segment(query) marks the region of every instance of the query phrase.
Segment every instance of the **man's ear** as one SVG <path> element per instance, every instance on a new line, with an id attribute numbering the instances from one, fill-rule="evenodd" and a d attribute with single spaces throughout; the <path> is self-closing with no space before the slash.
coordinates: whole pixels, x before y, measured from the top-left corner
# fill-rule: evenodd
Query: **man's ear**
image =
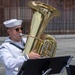
<path id="1" fill-rule="evenodd" d="M 10 34 L 10 29 L 7 29 L 7 33 Z"/>

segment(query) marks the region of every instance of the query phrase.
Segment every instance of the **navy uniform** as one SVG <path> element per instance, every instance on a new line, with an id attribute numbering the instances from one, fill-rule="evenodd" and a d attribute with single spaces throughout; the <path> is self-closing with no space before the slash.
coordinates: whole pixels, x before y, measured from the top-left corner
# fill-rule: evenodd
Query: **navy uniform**
<path id="1" fill-rule="evenodd" d="M 18 71 L 18 69 L 21 65 L 22 67 L 23 62 L 28 60 L 29 59 L 28 55 L 24 55 L 23 57 L 22 52 L 23 52 L 26 41 L 26 38 L 22 38 L 20 42 L 18 42 L 12 41 L 8 36 L 5 41 L 0 47 L 0 58 L 2 61 L 5 67 L 6 75 L 17 75 Z M 14 19 L 14 21 L 15 21 L 15 20 Z M 9 26 L 10 26 L 10 25 L 9 24 Z"/>

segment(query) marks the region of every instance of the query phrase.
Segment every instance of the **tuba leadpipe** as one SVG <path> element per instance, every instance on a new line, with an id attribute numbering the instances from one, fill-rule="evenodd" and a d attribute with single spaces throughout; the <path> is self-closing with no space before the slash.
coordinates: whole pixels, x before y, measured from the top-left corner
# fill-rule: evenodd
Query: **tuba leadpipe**
<path id="1" fill-rule="evenodd" d="M 44 35 L 44 37 L 42 39 L 43 41 L 38 40 L 37 38 L 41 39 L 41 35 L 43 34 L 46 27 L 47 27 L 48 23 L 51 19 L 60 15 L 60 12 L 55 8 L 51 6 L 41 2 L 35 1 L 29 1 L 28 5 L 33 11 L 33 15 L 31 23 L 30 32 L 26 43 L 25 48 L 23 52 L 23 54 L 27 54 L 33 50 L 34 49 L 36 49 L 37 54 L 38 53 L 43 57 L 53 57 L 55 55 L 56 49 L 57 44 L 55 38 L 53 36 L 49 35 Z M 33 38 L 34 36 L 36 38 Z M 32 35 L 33 37 L 31 37 Z"/>

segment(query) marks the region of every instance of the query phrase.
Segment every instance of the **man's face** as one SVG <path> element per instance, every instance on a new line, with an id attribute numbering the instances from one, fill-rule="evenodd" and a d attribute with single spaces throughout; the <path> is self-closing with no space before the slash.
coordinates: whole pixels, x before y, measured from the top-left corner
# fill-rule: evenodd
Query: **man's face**
<path id="1" fill-rule="evenodd" d="M 11 40 L 16 41 L 20 41 L 21 38 L 20 33 L 22 33 L 23 28 L 20 24 L 20 26 L 16 26 L 8 29 L 8 33 Z"/>

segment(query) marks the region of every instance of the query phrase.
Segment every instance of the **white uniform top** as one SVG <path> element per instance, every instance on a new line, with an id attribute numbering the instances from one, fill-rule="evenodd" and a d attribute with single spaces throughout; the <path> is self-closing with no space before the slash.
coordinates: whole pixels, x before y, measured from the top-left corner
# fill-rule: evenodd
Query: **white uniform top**
<path id="1" fill-rule="evenodd" d="M 18 67 L 19 67 L 24 63 L 22 62 L 27 61 L 28 57 L 27 55 L 23 56 L 22 54 L 22 50 L 12 44 L 11 43 L 11 42 L 22 48 L 24 48 L 23 41 L 19 42 L 13 42 L 15 41 L 12 42 L 9 38 L 9 37 L 5 40 L 5 44 L 4 42 L 0 47 L 0 58 L 2 61 L 5 67 L 6 75 L 17 75 L 18 71 Z M 22 38 L 24 41 L 26 44 L 26 38 Z"/>

